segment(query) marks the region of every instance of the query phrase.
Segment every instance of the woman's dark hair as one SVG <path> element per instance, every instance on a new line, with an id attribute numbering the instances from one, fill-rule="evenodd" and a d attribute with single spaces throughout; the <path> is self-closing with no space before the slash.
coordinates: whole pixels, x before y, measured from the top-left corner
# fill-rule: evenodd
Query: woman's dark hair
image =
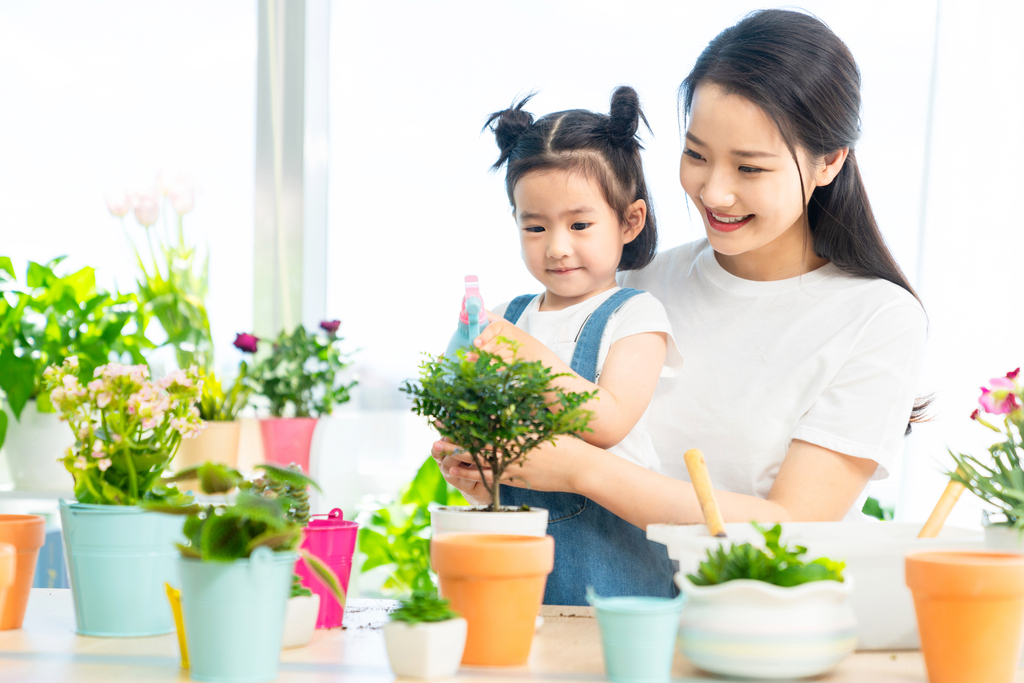
<path id="1" fill-rule="evenodd" d="M 774 122 L 799 168 L 796 149 L 803 148 L 814 161 L 845 148 L 850 148 L 845 164 L 831 183 L 814 189 L 808 202 L 804 195 L 805 216 L 815 252 L 849 274 L 888 280 L 918 297 L 887 247 L 872 212 L 853 148 L 860 135 L 860 72 L 848 47 L 820 20 L 807 14 L 784 10 L 761 10 L 750 14 L 714 38 L 697 59 L 695 66 L 679 87 L 682 110 L 688 116 L 697 86 L 708 81 L 755 104 Z M 929 399 L 916 402 L 910 422 L 922 421 Z"/>
<path id="2" fill-rule="evenodd" d="M 651 129 L 640 107 L 638 96 L 632 88 L 623 85 L 614 91 L 608 115 L 582 110 L 570 110 L 549 114 L 537 120 L 523 108 L 533 95 L 527 96 L 508 109 L 491 114 L 484 126 L 494 132 L 500 152 L 499 160 L 491 167 L 496 170 L 506 164 L 506 188 L 510 203 L 514 206 L 514 187 L 523 176 L 531 172 L 555 169 L 582 173 L 599 185 L 607 202 L 622 223 L 626 223 L 629 206 L 641 198 L 647 205 L 646 221 L 641 232 L 623 248 L 618 270 L 643 269 L 653 258 L 657 249 L 657 232 L 653 206 L 648 193 L 640 155 L 642 147 L 637 136 L 640 120 Z"/>

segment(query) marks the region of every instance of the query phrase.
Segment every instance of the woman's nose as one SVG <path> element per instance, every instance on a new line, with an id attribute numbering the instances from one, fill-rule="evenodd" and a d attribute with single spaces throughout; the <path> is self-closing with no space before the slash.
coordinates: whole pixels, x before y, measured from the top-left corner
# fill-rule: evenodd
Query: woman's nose
<path id="1" fill-rule="evenodd" d="M 736 198 L 731 181 L 726 174 L 713 170 L 708 174 L 700 195 L 702 201 L 705 206 L 714 209 L 724 209 L 730 207 L 736 203 Z"/>

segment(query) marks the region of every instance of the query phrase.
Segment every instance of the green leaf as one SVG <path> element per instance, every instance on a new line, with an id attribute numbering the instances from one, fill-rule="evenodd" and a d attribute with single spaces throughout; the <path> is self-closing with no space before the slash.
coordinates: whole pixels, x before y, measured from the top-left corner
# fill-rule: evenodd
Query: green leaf
<path id="1" fill-rule="evenodd" d="M 273 500 L 245 491 L 240 491 L 237 495 L 233 506 L 229 509 L 232 513 L 245 518 L 261 522 L 274 529 L 283 529 L 288 525 L 282 503 L 288 504 L 283 499 Z"/>
<path id="2" fill-rule="evenodd" d="M 257 546 L 266 546 L 272 550 L 276 551 L 281 550 L 291 550 L 302 540 L 302 529 L 296 525 L 280 530 L 271 529 L 253 538 L 247 545 L 246 550 L 247 555 L 253 551 Z"/>
<path id="3" fill-rule="evenodd" d="M 0 272 L 5 271 L 10 274 L 12 278 L 16 279 L 17 276 L 10 257 L 0 256 Z"/>
<path id="4" fill-rule="evenodd" d="M 0 388 L 5 392 L 7 401 L 17 419 L 21 413 L 32 394 L 35 384 L 35 364 L 30 356 L 16 356 L 13 347 L 8 346 L 0 350 Z"/>
<path id="5" fill-rule="evenodd" d="M 344 608 L 346 600 L 345 592 L 338 577 L 330 568 L 318 558 L 304 549 L 300 549 L 299 554 L 313 574 L 328 590 L 342 608 Z"/>
<path id="6" fill-rule="evenodd" d="M 205 520 L 202 529 L 200 540 L 200 550 L 203 560 L 212 561 L 232 561 L 245 556 L 247 545 L 249 540 L 237 518 L 226 515 L 213 515 Z"/>
<path id="7" fill-rule="evenodd" d="M 0 405 L 0 449 L 3 446 L 7 429 L 8 423 L 8 417 L 6 413 Z"/>
<path id="8" fill-rule="evenodd" d="M 273 479 L 286 484 L 294 488 L 303 489 L 311 486 L 320 491 L 321 489 L 315 481 L 306 475 L 298 471 L 269 464 L 264 464 L 255 465 L 254 469 L 260 469 L 266 472 Z"/>

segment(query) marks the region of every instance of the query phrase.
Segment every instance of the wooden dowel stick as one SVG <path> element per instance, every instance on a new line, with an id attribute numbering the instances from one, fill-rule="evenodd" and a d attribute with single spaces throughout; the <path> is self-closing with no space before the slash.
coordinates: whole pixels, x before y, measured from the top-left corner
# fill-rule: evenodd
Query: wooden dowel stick
<path id="1" fill-rule="evenodd" d="M 702 452 L 698 449 L 690 449 L 684 455 L 684 460 L 693 486 L 704 515 L 710 536 L 726 537 L 724 522 L 716 501 L 709 473 Z"/>
<path id="2" fill-rule="evenodd" d="M 918 538 L 933 538 L 939 533 L 946 520 L 965 488 L 960 482 L 950 481 L 932 511 L 929 517 L 919 533 Z"/>

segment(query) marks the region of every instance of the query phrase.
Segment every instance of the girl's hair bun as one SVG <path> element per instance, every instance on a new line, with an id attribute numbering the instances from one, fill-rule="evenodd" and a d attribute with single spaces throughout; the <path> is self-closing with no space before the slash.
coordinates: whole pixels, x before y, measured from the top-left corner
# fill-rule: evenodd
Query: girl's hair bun
<path id="1" fill-rule="evenodd" d="M 610 104 L 608 132 L 612 142 L 618 147 L 639 147 L 639 142 L 636 137 L 641 119 L 650 131 L 650 126 L 640 107 L 639 98 L 635 90 L 628 86 L 620 86 L 613 93 Z"/>
<path id="2" fill-rule="evenodd" d="M 483 128 L 489 128 L 495 135 L 497 144 L 500 150 L 499 159 L 493 164 L 492 169 L 498 169 L 507 161 L 521 136 L 528 131 L 533 124 L 534 118 L 529 112 L 523 111 L 523 108 L 536 93 L 531 93 L 507 109 L 490 114 Z"/>

